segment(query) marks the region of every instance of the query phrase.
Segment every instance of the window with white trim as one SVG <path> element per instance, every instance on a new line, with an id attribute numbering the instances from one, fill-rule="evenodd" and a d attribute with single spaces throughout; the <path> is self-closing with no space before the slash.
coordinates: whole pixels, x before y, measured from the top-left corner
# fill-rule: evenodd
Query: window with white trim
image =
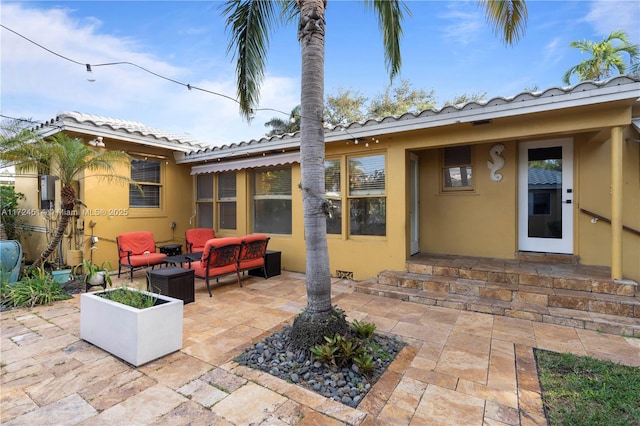
<path id="1" fill-rule="evenodd" d="M 236 211 L 236 172 L 225 172 L 217 175 L 217 200 L 219 227 L 221 229 L 228 229 L 235 230 L 237 226 Z"/>
<path id="2" fill-rule="evenodd" d="M 472 168 L 472 150 L 470 145 L 447 147 L 443 149 L 442 164 L 442 192 L 457 191 L 473 191 Z"/>
<path id="3" fill-rule="evenodd" d="M 326 221 L 327 234 L 342 234 L 342 202 L 341 179 L 341 163 L 340 159 L 331 159 L 325 161 L 325 197 L 328 207 L 328 215 Z"/>
<path id="4" fill-rule="evenodd" d="M 350 222 L 349 235 L 386 236 L 386 175 L 385 154 L 376 155 L 353 157 L 348 158 L 348 164 L 349 190 L 348 194 Z"/>
<path id="5" fill-rule="evenodd" d="M 292 230 L 292 198 L 291 169 L 289 166 L 257 169 L 252 172 L 253 199 L 253 228 L 254 232 L 262 233 L 281 234 L 291 234 Z"/>
<path id="6" fill-rule="evenodd" d="M 196 176 L 196 203 L 197 227 L 202 228 L 213 228 L 214 217 L 213 210 L 213 183 L 214 179 L 213 174 L 200 174 Z"/>
<path id="7" fill-rule="evenodd" d="M 159 160 L 136 158 L 131 159 L 131 179 L 136 182 L 139 186 L 130 185 L 129 192 L 129 208 L 160 208 L 160 196 L 162 187 L 161 182 L 161 171 L 162 165 Z"/>

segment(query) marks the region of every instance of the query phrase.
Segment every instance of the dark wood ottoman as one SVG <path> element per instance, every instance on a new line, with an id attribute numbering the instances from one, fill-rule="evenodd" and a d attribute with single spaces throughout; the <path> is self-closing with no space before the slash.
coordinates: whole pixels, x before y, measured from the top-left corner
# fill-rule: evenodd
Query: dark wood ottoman
<path id="1" fill-rule="evenodd" d="M 190 303 L 195 301 L 194 288 L 194 271 L 192 270 L 179 267 L 166 267 L 149 271 L 148 286 L 148 290 L 154 292 L 171 297 L 177 298 L 183 300 L 185 304 Z"/>

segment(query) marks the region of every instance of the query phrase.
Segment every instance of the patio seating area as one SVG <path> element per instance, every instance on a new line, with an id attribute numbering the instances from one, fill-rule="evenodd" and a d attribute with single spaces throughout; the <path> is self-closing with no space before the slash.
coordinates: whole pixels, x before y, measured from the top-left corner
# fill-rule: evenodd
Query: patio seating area
<path id="1" fill-rule="evenodd" d="M 0 408 L 3 425 L 39 424 L 44 425 L 100 424 L 239 425 L 256 424 L 321 425 L 423 425 L 546 424 L 536 371 L 533 348 L 586 355 L 640 367 L 640 339 L 579 328 L 418 303 L 355 292 L 353 281 L 333 279 L 332 303 L 345 311 L 349 319 L 376 323 L 378 332 L 395 334 L 408 344 L 356 409 L 351 408 L 263 372 L 240 366 L 232 360 L 244 349 L 287 324 L 306 306 L 305 275 L 285 271 L 269 280 L 248 275 L 243 286 L 222 285 L 210 299 L 203 286 L 196 286 L 195 302 L 184 305 L 183 348 L 179 351 L 136 369 L 79 338 L 79 296 L 48 306 L 2 312 L 1 322 L 2 394 Z M 137 270 L 133 283 L 142 287 L 146 285 L 144 272 Z M 130 284 L 127 276 L 113 284 Z"/>

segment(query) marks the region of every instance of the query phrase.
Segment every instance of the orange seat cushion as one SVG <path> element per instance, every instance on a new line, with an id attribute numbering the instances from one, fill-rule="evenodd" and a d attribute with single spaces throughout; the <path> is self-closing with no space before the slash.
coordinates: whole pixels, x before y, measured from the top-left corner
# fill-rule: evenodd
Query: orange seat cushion
<path id="1" fill-rule="evenodd" d="M 215 238 L 215 233 L 213 229 L 207 228 L 196 228 L 194 229 L 188 229 L 185 233 L 185 238 L 187 242 L 187 247 L 190 248 L 191 252 L 199 252 L 203 251 L 207 241 Z"/>
<path id="2" fill-rule="evenodd" d="M 152 233 L 148 231 L 138 231 L 136 232 L 126 233 L 118 236 L 118 245 L 120 249 L 119 258 L 127 258 L 127 251 L 131 251 L 131 255 L 142 255 L 147 251 L 150 253 L 156 253 L 155 241 Z"/>

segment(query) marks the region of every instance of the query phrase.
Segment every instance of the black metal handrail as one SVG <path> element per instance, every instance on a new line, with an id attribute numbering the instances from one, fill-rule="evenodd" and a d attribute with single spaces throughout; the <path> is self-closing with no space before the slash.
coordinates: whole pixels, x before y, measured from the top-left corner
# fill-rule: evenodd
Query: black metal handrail
<path id="1" fill-rule="evenodd" d="M 580 212 L 581 212 L 590 216 L 598 220 L 606 223 L 611 224 L 611 220 L 605 217 L 598 214 L 582 208 L 580 208 Z M 625 225 L 623 225 L 623 230 L 630 232 L 639 236 L 640 236 L 640 231 Z"/>

